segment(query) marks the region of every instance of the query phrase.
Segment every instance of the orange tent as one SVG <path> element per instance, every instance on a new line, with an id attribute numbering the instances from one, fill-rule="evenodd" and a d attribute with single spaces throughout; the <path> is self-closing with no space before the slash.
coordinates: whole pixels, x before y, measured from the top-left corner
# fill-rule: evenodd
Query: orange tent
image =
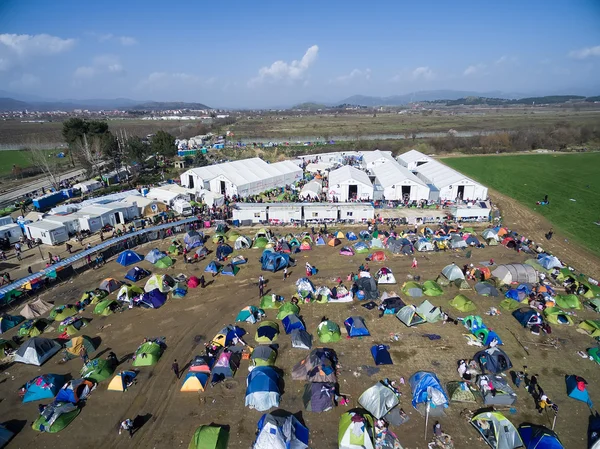
<path id="1" fill-rule="evenodd" d="M 327 242 L 328 246 L 334 247 L 341 244 L 341 241 L 337 238 L 332 238 Z"/>
<path id="2" fill-rule="evenodd" d="M 388 259 L 383 251 L 375 251 L 371 256 L 371 261 L 384 261 Z"/>
<path id="3" fill-rule="evenodd" d="M 498 230 L 497 235 L 500 237 L 505 235 L 508 234 L 508 230 L 506 228 L 502 227 Z"/>

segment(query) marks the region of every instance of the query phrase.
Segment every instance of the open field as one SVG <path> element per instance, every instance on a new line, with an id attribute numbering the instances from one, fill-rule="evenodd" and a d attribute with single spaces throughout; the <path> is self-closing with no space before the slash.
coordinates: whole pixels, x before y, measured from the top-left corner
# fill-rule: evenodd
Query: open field
<path id="1" fill-rule="evenodd" d="M 32 164 L 27 154 L 27 152 L 23 151 L 7 151 L 2 153 L 2 162 L 0 165 L 0 175 L 4 175 L 12 172 L 13 164 L 21 168 L 21 169 L 30 167 Z M 62 165 L 67 166 L 69 162 L 67 158 L 59 158 L 59 163 Z M 61 151 L 49 151 L 47 152 L 50 157 L 55 157 L 54 155 Z"/>
<path id="2" fill-rule="evenodd" d="M 183 367 L 196 355 L 203 352 L 202 343 L 213 337 L 222 326 L 232 323 L 241 307 L 258 303 L 257 278 L 261 272 L 257 259 L 261 250 L 240 251 L 250 260 L 235 278 L 217 276 L 206 289 L 191 289 L 184 299 L 171 299 L 159 310 L 132 309 L 106 317 L 92 315 L 90 306 L 82 314 L 94 320 L 81 333 L 103 340 L 97 352 L 104 358 L 111 349 L 122 359 L 133 353 L 144 337 L 165 336 L 168 348 L 156 366 L 141 368 L 137 384 L 124 393 L 106 391 L 107 380 L 92 393 L 81 413 L 67 429 L 58 434 L 37 433 L 29 427 L 37 415 L 37 402 L 21 404 L 16 391 L 24 382 L 42 373 L 68 374 L 77 379 L 81 363 L 79 358 L 59 365 L 57 355 L 41 367 L 18 364 L 3 366 L 0 372 L 0 419 L 23 427 L 9 447 L 82 448 L 186 448 L 194 430 L 199 425 L 213 422 L 231 426 L 230 449 L 248 449 L 253 440 L 257 422 L 262 413 L 243 406 L 248 361 L 243 361 L 234 378 L 198 394 L 179 392 L 182 380 L 176 380 L 170 369 L 173 358 Z M 336 449 L 339 415 L 357 405 L 357 399 L 363 391 L 384 377 L 408 379 L 416 370 L 434 371 L 443 383 L 457 379 L 456 360 L 473 356 L 477 348 L 466 345 L 461 326 L 437 323 L 407 328 L 392 315 L 379 319 L 375 310 L 368 311 L 355 302 L 344 304 L 301 304 L 301 313 L 309 332 L 314 334 L 322 315 L 341 325 L 349 315 L 362 315 L 371 333 L 370 337 L 347 339 L 328 345 L 336 351 L 342 366 L 339 380 L 341 393 L 350 395 L 350 408 L 340 407 L 323 414 L 308 413 L 301 404 L 304 382 L 291 380 L 291 368 L 308 352 L 292 348 L 287 334 L 279 335 L 277 365 L 284 373 L 285 386 L 280 408 L 301 415 L 310 431 L 310 447 L 316 449 Z M 561 407 L 556 430 L 566 448 L 585 449 L 588 409 L 586 405 L 568 398 L 565 393 L 564 375 L 575 373 L 587 379 L 593 401 L 600 402 L 599 371 L 595 363 L 580 358 L 575 352 L 593 345 L 592 339 L 569 328 L 554 326 L 552 337 L 561 339 L 561 349 L 535 344 L 545 339 L 529 334 L 508 312 L 492 318 L 483 314 L 499 300 L 479 296 L 473 291 L 463 292 L 475 302 L 486 324 L 498 332 L 516 370 L 521 370 L 527 364 L 529 374 L 538 374 L 540 383 L 547 395 Z M 313 279 L 314 284 L 333 286 L 335 278 L 356 270 L 364 257 L 341 257 L 338 249 L 324 246 L 297 255 L 298 267 L 291 269 L 290 279 L 283 281 L 280 273 L 266 273 L 267 289 L 289 299 L 294 291 L 294 281 L 303 275 L 303 266 L 306 261 L 316 264 L 320 271 Z M 373 272 L 384 264 L 393 270 L 400 285 L 380 286 L 380 291 L 397 291 L 409 275 L 419 274 L 423 280 L 435 278 L 446 263 L 467 263 L 463 252 L 417 254 L 419 269 L 410 270 L 411 257 L 393 256 L 386 263 L 370 263 Z M 104 268 L 90 271 L 45 293 L 42 298 L 59 304 L 74 303 L 84 291 L 96 287 L 102 279 L 113 276 L 121 280 L 127 269 L 111 261 Z M 465 409 L 475 410 L 480 406 L 454 402 L 440 421 L 445 432 L 453 436 L 456 448 L 483 449 L 487 447 L 461 413 Z M 392 427 L 405 449 L 425 448 L 423 433 L 424 419 L 412 408 L 410 388 L 400 385 L 402 395 L 400 406 L 410 415 L 410 421 L 399 427 Z M 537 413 L 532 399 L 522 388 L 517 390 L 516 414 L 504 413 L 515 425 L 529 421 L 551 427 L 553 415 Z M 494 258 L 497 263 L 523 262 L 527 256 L 502 247 L 488 247 L 473 251 L 473 263 Z M 394 365 L 381 367 L 380 372 L 368 377 L 365 367 L 374 367 L 368 348 L 377 343 L 389 343 Z M 152 417 L 132 438 L 117 435 L 117 424 L 122 418 L 148 414 Z M 200 275 L 207 262 L 185 265 L 179 257 L 175 265 L 167 270 L 157 269 L 144 261 L 139 265 L 158 273 Z M 459 293 L 455 287 L 447 287 L 443 296 L 428 298 L 433 304 L 447 307 L 447 301 Z M 164 251 L 170 243 L 166 240 L 145 245 L 136 249 L 143 255 L 156 245 Z M 256 325 L 241 325 L 247 332 L 246 341 L 253 346 Z M 577 311 L 576 321 L 597 317 L 590 311 Z M 36 249 L 24 252 L 25 264 L 38 257 Z M 426 333 L 437 333 L 442 339 L 432 342 L 422 336 Z M 58 332 L 50 330 L 41 336 L 56 337 Z M 117 370 L 129 369 L 130 364 L 125 360 Z M 397 333 L 400 341 L 390 341 L 390 333 Z M 403 296 L 406 301 L 418 304 L 422 298 L 411 299 Z M 274 319 L 275 311 L 267 310 L 267 319 Z M 16 333 L 14 329 L 2 336 L 9 339 Z M 529 356 L 515 338 L 529 350 Z M 247 230 L 246 235 L 253 235 L 256 230 Z M 206 245 L 214 250 L 213 242 Z"/>
<path id="3" fill-rule="evenodd" d="M 598 168 L 600 164 L 600 153 L 588 153 L 586 154 L 550 154 L 445 158 L 443 162 L 504 194 L 511 197 L 544 216 L 567 237 L 572 239 L 600 255 L 600 227 L 594 223 L 600 221 L 600 180 Z M 543 200 L 546 194 L 551 204 L 544 206 L 537 205 L 536 202 Z"/>
<path id="4" fill-rule="evenodd" d="M 560 121 L 580 125 L 597 125 L 600 121 L 600 111 L 572 112 L 559 111 L 511 112 L 489 109 L 485 114 L 443 115 L 433 115 L 429 116 L 388 113 L 378 113 L 375 118 L 372 114 L 359 114 L 287 116 L 266 115 L 240 119 L 230 128 L 234 133 L 236 139 L 244 139 L 259 138 L 266 139 L 323 138 L 332 138 L 339 136 L 359 138 L 364 136 L 411 133 L 416 132 L 446 132 L 450 130 L 479 132 L 480 131 L 513 130 L 531 127 L 544 127 L 553 125 Z"/>

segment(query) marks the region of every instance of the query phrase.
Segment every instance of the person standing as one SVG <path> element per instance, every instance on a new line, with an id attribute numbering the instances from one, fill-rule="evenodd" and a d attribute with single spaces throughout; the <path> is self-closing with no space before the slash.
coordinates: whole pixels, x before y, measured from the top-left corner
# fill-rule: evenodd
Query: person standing
<path id="1" fill-rule="evenodd" d="M 259 297 L 261 297 L 261 299 L 264 295 L 264 279 L 262 275 L 260 275 L 259 278 L 258 282 L 259 292 Z"/>
<path id="2" fill-rule="evenodd" d="M 287 267 L 285 267 L 283 271 L 283 280 L 285 281 L 287 278 L 288 274 Z"/>
<path id="3" fill-rule="evenodd" d="M 21 261 L 21 246 L 19 243 L 15 243 L 14 247 L 15 251 L 15 253 L 17 260 Z"/>
<path id="4" fill-rule="evenodd" d="M 172 365 L 172 369 L 177 379 L 181 378 L 180 377 L 179 365 L 178 364 L 177 359 L 175 359 Z"/>
<path id="5" fill-rule="evenodd" d="M 417 257 L 413 257 L 411 268 L 418 268 L 418 262 L 416 258 Z"/>
<path id="6" fill-rule="evenodd" d="M 132 438 L 133 434 L 133 423 L 131 419 L 126 419 L 120 423 L 119 430 L 118 432 L 120 436 L 124 430 L 125 431 L 129 433 L 129 437 Z"/>

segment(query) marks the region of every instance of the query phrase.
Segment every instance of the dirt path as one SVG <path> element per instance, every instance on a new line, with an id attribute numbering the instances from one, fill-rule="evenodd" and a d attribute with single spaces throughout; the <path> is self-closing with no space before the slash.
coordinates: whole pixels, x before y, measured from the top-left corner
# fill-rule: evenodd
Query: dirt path
<path id="1" fill-rule="evenodd" d="M 489 195 L 501 211 L 503 225 L 515 230 L 520 234 L 528 237 L 545 249 L 555 254 L 561 259 L 578 270 L 592 277 L 598 278 L 600 267 L 600 258 L 592 252 L 569 240 L 559 232 L 555 232 L 553 238 L 549 242 L 544 235 L 553 227 L 549 220 L 539 214 L 532 211 L 517 201 L 488 187 Z"/>

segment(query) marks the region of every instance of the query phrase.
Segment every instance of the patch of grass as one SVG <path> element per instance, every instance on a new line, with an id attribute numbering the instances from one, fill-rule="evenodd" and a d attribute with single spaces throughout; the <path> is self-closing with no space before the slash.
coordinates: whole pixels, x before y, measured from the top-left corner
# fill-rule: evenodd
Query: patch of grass
<path id="1" fill-rule="evenodd" d="M 444 163 L 494 189 L 515 199 L 544 216 L 565 234 L 600 255 L 600 229 L 594 222 L 600 221 L 600 179 L 598 168 L 600 164 L 600 153 L 585 153 L 583 154 L 556 154 L 450 158 L 443 159 Z M 550 205 L 540 206 L 535 203 L 542 200 L 547 194 Z"/>
<path id="2" fill-rule="evenodd" d="M 1 151 L 0 154 L 1 161 L 0 166 L 0 175 L 6 175 L 12 173 L 13 165 L 15 165 L 22 169 L 28 168 L 32 165 L 29 159 L 26 151 Z M 50 157 L 56 157 L 55 155 L 61 151 L 59 150 L 48 150 L 47 152 Z M 66 165 L 69 163 L 67 158 L 60 158 L 58 163 Z"/>

